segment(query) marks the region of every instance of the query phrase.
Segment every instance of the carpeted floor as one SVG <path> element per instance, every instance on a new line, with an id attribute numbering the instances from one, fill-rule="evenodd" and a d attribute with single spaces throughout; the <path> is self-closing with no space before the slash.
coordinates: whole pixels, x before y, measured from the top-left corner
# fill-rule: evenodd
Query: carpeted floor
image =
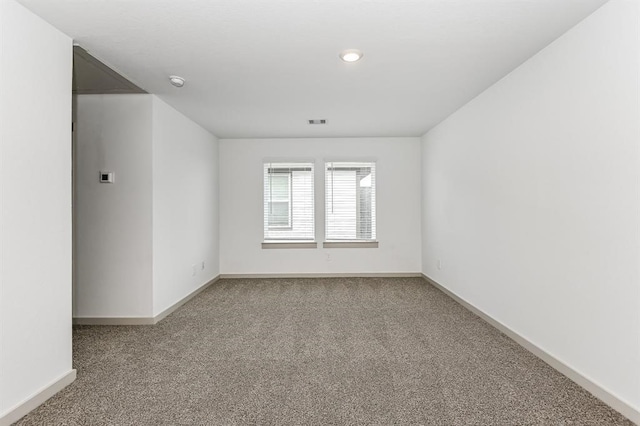
<path id="1" fill-rule="evenodd" d="M 74 329 L 74 364 L 79 376 L 74 383 L 20 421 L 19 425 L 233 425 L 240 424 L 281 425 L 418 424 L 449 425 L 622 425 L 631 423 L 420 278 L 339 278 L 333 279 L 220 280 L 157 326 L 80 326 Z"/>

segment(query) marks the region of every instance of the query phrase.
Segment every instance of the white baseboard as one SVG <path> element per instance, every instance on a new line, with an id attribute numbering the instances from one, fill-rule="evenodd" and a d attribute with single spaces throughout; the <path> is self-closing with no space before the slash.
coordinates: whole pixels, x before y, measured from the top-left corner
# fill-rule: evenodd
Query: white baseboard
<path id="1" fill-rule="evenodd" d="M 158 314 L 152 317 L 79 317 L 73 318 L 73 323 L 77 325 L 154 325 L 161 321 L 180 307 L 211 285 L 218 281 L 222 277 L 219 275 L 214 278 L 193 291 Z"/>
<path id="2" fill-rule="evenodd" d="M 154 325 L 155 321 L 154 317 L 77 317 L 73 319 L 73 324 L 76 325 L 146 325 Z"/>
<path id="3" fill-rule="evenodd" d="M 8 410 L 0 416 L 0 426 L 8 426 L 17 421 L 42 404 L 57 393 L 73 382 L 76 378 L 76 370 L 72 369 L 57 379 L 42 388 L 34 394 Z"/>
<path id="4" fill-rule="evenodd" d="M 212 285 L 221 278 L 220 274 L 209 281 L 193 291 L 184 297 L 180 300 L 153 317 L 154 321 L 154 324 L 156 324 L 162 320 L 175 311 L 187 302 Z"/>
<path id="5" fill-rule="evenodd" d="M 623 415 L 636 424 L 640 424 L 640 411 L 627 402 L 618 397 L 608 390 L 582 374 L 539 347 L 507 326 L 476 307 L 464 299 L 427 276 L 422 273 L 422 277 L 429 283 L 507 336 L 562 374 Z"/>
<path id="6" fill-rule="evenodd" d="M 250 279 L 255 278 L 259 279 L 280 278 L 399 278 L 420 277 L 424 276 L 419 272 L 409 272 L 405 273 L 291 273 L 269 274 L 221 274 L 219 278 L 226 279 Z"/>

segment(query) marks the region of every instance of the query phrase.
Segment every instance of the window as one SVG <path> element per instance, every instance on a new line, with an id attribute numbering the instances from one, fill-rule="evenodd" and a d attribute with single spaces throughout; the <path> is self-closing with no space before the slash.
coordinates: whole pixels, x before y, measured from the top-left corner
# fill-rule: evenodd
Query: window
<path id="1" fill-rule="evenodd" d="M 264 163 L 264 241 L 291 240 L 314 241 L 315 237 L 314 216 L 314 183 L 313 163 Z"/>
<path id="2" fill-rule="evenodd" d="M 325 177 L 326 241 L 376 241 L 376 211 L 375 162 L 330 162 L 325 164 Z"/>
<path id="3" fill-rule="evenodd" d="M 292 206 L 291 201 L 292 195 L 291 191 L 292 175 L 291 171 L 272 170 L 269 174 L 268 180 L 269 188 L 268 215 L 268 225 L 269 229 L 286 228 L 291 228 L 291 212 Z"/>

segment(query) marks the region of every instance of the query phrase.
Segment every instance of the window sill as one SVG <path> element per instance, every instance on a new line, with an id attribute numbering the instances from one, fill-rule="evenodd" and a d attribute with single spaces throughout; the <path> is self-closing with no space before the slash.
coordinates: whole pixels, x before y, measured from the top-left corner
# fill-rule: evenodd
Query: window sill
<path id="1" fill-rule="evenodd" d="M 378 248 L 378 241 L 327 241 L 323 243 L 323 248 Z"/>
<path id="2" fill-rule="evenodd" d="M 267 242 L 262 242 L 262 249 L 313 249 L 317 248 L 317 243 L 309 241 L 300 242 L 292 241 L 269 241 Z"/>

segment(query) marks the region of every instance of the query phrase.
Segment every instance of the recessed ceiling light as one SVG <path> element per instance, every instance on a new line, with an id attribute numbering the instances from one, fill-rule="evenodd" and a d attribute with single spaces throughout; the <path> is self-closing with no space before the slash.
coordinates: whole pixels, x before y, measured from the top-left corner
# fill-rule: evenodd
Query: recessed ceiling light
<path id="1" fill-rule="evenodd" d="M 172 85 L 179 88 L 184 86 L 185 80 L 184 78 L 177 76 L 173 75 L 169 77 L 169 80 Z"/>
<path id="2" fill-rule="evenodd" d="M 340 53 L 340 57 L 343 61 L 348 62 L 355 62 L 361 59 L 363 55 L 363 54 L 360 50 L 354 49 L 349 49 L 345 50 Z"/>

